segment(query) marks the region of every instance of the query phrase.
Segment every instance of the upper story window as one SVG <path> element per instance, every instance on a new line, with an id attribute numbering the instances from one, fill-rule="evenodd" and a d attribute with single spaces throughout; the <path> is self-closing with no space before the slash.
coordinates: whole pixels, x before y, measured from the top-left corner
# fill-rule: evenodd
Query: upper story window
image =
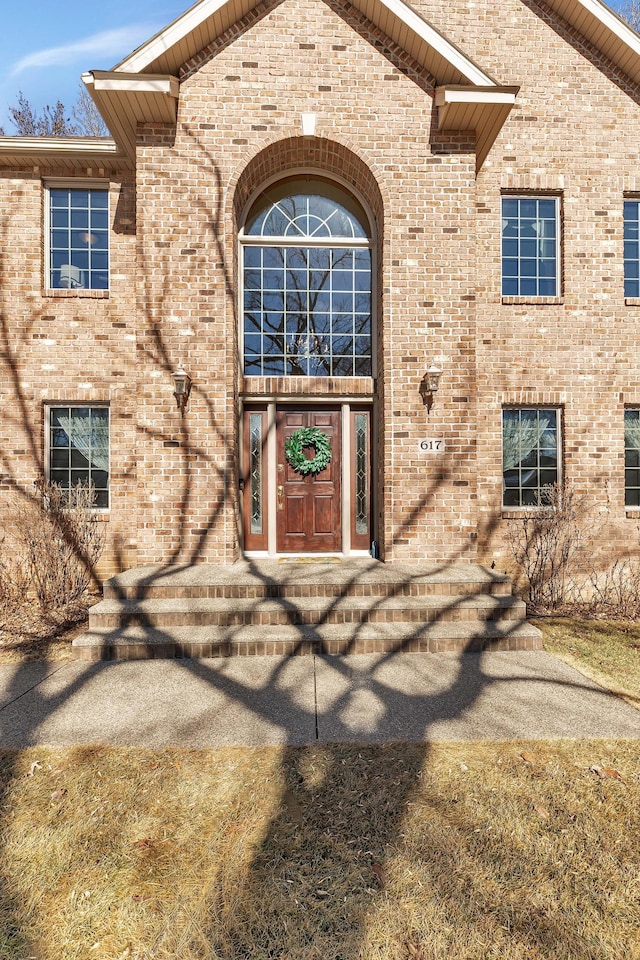
<path id="1" fill-rule="evenodd" d="M 545 489 L 559 481 L 559 418 L 557 409 L 527 408 L 511 408 L 503 410 L 503 507 L 537 506 L 545 504 Z"/>
<path id="2" fill-rule="evenodd" d="M 630 298 L 640 298 L 640 237 L 639 233 L 640 211 L 640 200 L 625 200 L 624 205 L 624 296 Z"/>
<path id="3" fill-rule="evenodd" d="M 109 285 L 109 206 L 107 189 L 88 187 L 64 187 L 50 186 L 48 190 L 48 244 L 47 287 L 51 289 L 70 289 L 107 290 Z"/>
<path id="4" fill-rule="evenodd" d="M 243 350 L 245 375 L 306 376 L 372 376 L 372 245 L 366 214 L 356 200 L 336 184 L 320 179 L 294 178 L 279 182 L 261 193 L 249 211 L 241 238 L 243 257 Z"/>
<path id="5" fill-rule="evenodd" d="M 625 506 L 640 507 L 640 409 L 625 409 L 624 414 L 625 456 Z"/>
<path id="6" fill-rule="evenodd" d="M 95 508 L 109 508 L 109 408 L 105 406 L 51 406 L 48 411 L 48 440 L 47 444 L 48 466 L 48 480 L 67 491 L 79 485 L 93 486 Z"/>
<path id="7" fill-rule="evenodd" d="M 559 197 L 502 196 L 502 296 L 540 297 L 554 297 L 559 295 L 560 284 L 559 253 Z"/>

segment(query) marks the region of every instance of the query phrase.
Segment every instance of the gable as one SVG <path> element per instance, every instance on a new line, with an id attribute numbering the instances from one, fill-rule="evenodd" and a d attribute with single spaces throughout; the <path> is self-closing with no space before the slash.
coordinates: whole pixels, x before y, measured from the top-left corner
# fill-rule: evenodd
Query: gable
<path id="1" fill-rule="evenodd" d="M 201 0 L 109 71 L 89 71 L 82 78 L 112 134 L 112 139 L 66 138 L 64 142 L 39 140 L 35 143 L 12 137 L 0 138 L 0 165 L 14 165 L 22 159 L 41 159 L 43 167 L 63 161 L 73 166 L 109 156 L 111 168 L 135 165 L 137 126 L 146 123 L 176 124 L 181 79 L 201 52 L 225 35 L 233 37 L 233 27 L 257 9 L 256 0 Z M 502 84 L 403 0 L 344 0 L 345 11 L 350 7 L 364 15 L 380 35 L 385 36 L 434 79 L 438 129 L 444 132 L 471 131 L 475 132 L 478 170 L 516 101 L 518 86 Z M 545 0 L 548 6 L 634 82 L 640 84 L 640 37 L 599 0 Z M 265 11 L 287 1 L 275 0 L 263 5 Z"/>
<path id="2" fill-rule="evenodd" d="M 134 161 L 136 125 L 142 122 L 176 122 L 178 93 L 169 82 L 184 72 L 203 49 L 212 44 L 256 8 L 253 0 L 201 0 L 197 4 L 109 72 L 94 72 L 84 75 L 83 79 L 117 141 Z M 438 90 L 436 103 L 440 130 L 444 132 L 475 131 L 477 143 L 477 164 L 479 168 L 515 102 L 518 87 L 501 85 L 402 0 L 356 0 L 351 6 L 367 18 L 379 34 L 383 34 L 433 78 Z M 153 91 L 147 84 L 147 79 L 157 86 Z"/>
<path id="3" fill-rule="evenodd" d="M 436 79 L 439 84 L 459 84 L 496 85 L 493 79 L 422 17 L 401 0 L 353 0 L 352 5 Z M 178 75 L 183 66 L 245 16 L 256 6 L 255 0 L 201 0 L 169 26 L 114 67 L 114 72 L 142 73 L 147 72 Z"/>

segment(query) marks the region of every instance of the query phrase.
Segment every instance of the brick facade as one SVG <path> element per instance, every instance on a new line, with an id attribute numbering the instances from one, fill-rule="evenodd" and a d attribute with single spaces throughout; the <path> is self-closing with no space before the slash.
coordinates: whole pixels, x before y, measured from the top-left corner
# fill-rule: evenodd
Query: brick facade
<path id="1" fill-rule="evenodd" d="M 16 487 L 28 488 L 44 469 L 44 411 L 50 402 L 110 404 L 111 502 L 106 570 L 154 562 L 229 562 L 240 556 L 239 423 L 245 397 L 372 399 L 375 449 L 372 476 L 375 499 L 373 534 L 385 560 L 506 560 L 502 482 L 501 410 L 504 405 L 548 405 L 562 411 L 562 472 L 598 505 L 606 522 L 603 543 L 620 555 L 636 546 L 639 510 L 624 509 L 624 406 L 639 405 L 638 302 L 624 301 L 622 213 L 624 195 L 640 195 L 638 85 L 544 4 L 507 0 L 499 5 L 419 0 L 414 8 L 499 83 L 520 86 L 515 104 L 478 173 L 472 132 L 438 133 L 433 77 L 357 10 L 338 0 L 286 0 L 257 7 L 181 68 L 177 125 L 153 122 L 138 126 L 136 158 L 129 171 L 67 164 L 58 168 L 13 158 L 0 167 L 1 424 L 0 429 L 0 489 L 5 498 Z M 374 226 L 377 369 L 373 380 L 242 379 L 239 360 L 238 234 L 248 202 L 262 184 L 297 170 L 340 179 L 362 201 Z M 110 291 L 45 291 L 43 182 L 71 178 L 108 184 L 111 200 Z M 501 298 L 501 196 L 508 192 L 561 197 L 562 279 L 559 297 Z M 184 418 L 175 408 L 171 373 L 182 363 L 194 384 Z M 429 412 L 418 393 L 423 372 L 436 359 L 443 369 L 440 389 Z M 422 438 L 444 439 L 444 454 L 420 453 Z M 316 113 L 316 134 L 302 137 L 300 115 Z"/>

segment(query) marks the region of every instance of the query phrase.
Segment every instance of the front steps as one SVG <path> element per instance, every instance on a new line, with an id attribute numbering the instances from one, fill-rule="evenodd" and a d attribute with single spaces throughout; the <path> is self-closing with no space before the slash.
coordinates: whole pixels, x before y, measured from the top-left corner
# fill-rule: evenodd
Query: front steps
<path id="1" fill-rule="evenodd" d="M 104 583 L 104 600 L 90 610 L 88 631 L 72 642 L 77 657 L 88 660 L 226 656 L 416 652 L 478 652 L 485 649 L 518 650 L 541 649 L 541 633 L 526 622 L 525 604 L 512 596 L 510 579 L 473 564 L 454 564 L 435 567 L 419 563 L 385 564 L 365 559 L 338 562 L 247 561 L 228 566 L 143 567 L 130 570 Z"/>

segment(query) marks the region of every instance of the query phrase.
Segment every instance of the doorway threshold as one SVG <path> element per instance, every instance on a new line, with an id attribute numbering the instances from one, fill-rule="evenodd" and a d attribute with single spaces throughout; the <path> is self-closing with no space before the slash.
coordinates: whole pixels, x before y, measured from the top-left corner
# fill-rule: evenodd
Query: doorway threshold
<path id="1" fill-rule="evenodd" d="M 277 562 L 281 564 L 292 563 L 300 564 L 301 563 L 316 563 L 320 562 L 324 564 L 331 563 L 340 564 L 346 559 L 345 555 L 327 554 L 303 554 L 301 555 L 285 555 L 277 557 Z"/>

